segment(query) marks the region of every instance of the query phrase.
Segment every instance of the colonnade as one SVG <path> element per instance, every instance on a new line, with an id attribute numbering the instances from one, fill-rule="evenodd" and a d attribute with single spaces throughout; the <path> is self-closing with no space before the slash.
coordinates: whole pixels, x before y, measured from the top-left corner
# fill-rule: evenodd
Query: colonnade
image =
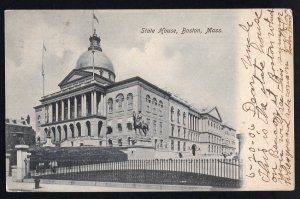
<path id="1" fill-rule="evenodd" d="M 42 107 L 43 111 L 41 112 L 45 113 L 45 123 L 52 123 L 61 121 L 65 121 L 82 117 L 93 115 L 101 115 L 106 116 L 106 95 L 102 93 L 95 91 L 91 91 L 93 92 L 89 92 L 59 100 L 58 101 L 47 104 Z"/>
<path id="2" fill-rule="evenodd" d="M 194 115 L 190 113 L 189 114 L 189 129 L 196 131 L 200 131 L 200 119 L 201 121 L 200 117 Z"/>

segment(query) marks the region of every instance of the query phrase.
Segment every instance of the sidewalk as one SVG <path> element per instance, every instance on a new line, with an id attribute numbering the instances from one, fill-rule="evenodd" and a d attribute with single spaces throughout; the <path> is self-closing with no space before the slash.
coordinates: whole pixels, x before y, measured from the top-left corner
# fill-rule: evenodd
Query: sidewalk
<path id="1" fill-rule="evenodd" d="M 212 187 L 187 186 L 173 185 L 161 185 L 147 184 L 125 183 L 107 183 L 95 182 L 71 181 L 49 180 L 41 180 L 40 187 L 42 188 L 35 189 L 34 181 L 33 183 L 32 180 L 25 180 L 25 182 L 12 182 L 11 177 L 7 177 L 6 186 L 6 190 L 9 192 L 150 192 L 173 191 L 210 191 Z"/>

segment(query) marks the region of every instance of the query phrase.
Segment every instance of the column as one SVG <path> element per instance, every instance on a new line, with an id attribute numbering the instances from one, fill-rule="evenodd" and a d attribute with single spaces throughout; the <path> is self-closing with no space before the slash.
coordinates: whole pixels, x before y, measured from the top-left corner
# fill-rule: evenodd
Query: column
<path id="1" fill-rule="evenodd" d="M 84 96 L 82 93 L 81 98 L 81 116 L 83 116 L 84 108 L 84 102 L 83 104 L 84 100 Z"/>
<path id="2" fill-rule="evenodd" d="M 194 131 L 194 124 L 195 126 L 194 121 L 194 116 L 192 114 L 192 128 Z"/>
<path id="3" fill-rule="evenodd" d="M 90 103 L 91 109 L 91 114 L 94 114 L 94 92 L 91 92 L 91 99 L 90 97 L 91 103 L 90 101 L 91 105 Z"/>
<path id="4" fill-rule="evenodd" d="M 107 102 L 106 98 L 107 98 L 105 94 L 103 94 L 103 115 L 106 116 L 107 112 Z"/>
<path id="5" fill-rule="evenodd" d="M 98 92 L 94 91 L 94 114 L 97 114 L 97 93 Z"/>
<path id="6" fill-rule="evenodd" d="M 70 121 L 71 117 L 71 110 L 70 105 L 71 107 L 70 102 L 70 98 L 68 98 L 68 118 Z"/>
<path id="7" fill-rule="evenodd" d="M 87 105 L 86 94 L 84 94 L 84 116 L 86 116 L 87 111 L 86 108 L 87 110 Z"/>
<path id="8" fill-rule="evenodd" d="M 77 118 L 77 98 L 75 95 L 74 100 L 74 118 Z"/>
<path id="9" fill-rule="evenodd" d="M 56 123 L 58 120 L 58 103 L 56 102 L 55 104 L 56 108 L 55 106 L 56 110 Z"/>
<path id="10" fill-rule="evenodd" d="M 103 95 L 101 92 L 100 96 L 100 100 L 98 106 L 98 114 L 99 112 L 102 116 L 103 114 Z"/>
<path id="11" fill-rule="evenodd" d="M 64 119 L 64 101 L 62 99 L 61 104 L 61 110 L 62 108 L 61 114 L 62 122 Z"/>
<path id="12" fill-rule="evenodd" d="M 49 123 L 52 123 L 52 119 L 53 115 L 52 110 L 52 104 L 49 104 L 48 108 L 49 114 Z"/>
<path id="13" fill-rule="evenodd" d="M 194 116 L 192 116 L 193 126 L 193 130 L 195 130 L 195 120 Z"/>

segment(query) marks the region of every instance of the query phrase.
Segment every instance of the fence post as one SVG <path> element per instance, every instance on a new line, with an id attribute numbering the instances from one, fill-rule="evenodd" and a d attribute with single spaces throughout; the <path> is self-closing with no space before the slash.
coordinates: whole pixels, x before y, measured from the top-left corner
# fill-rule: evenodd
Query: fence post
<path id="1" fill-rule="evenodd" d="M 16 145 L 15 147 L 17 150 L 17 181 L 22 182 L 24 178 L 26 175 L 25 164 L 24 160 L 27 159 L 27 151 L 29 147 L 28 145 Z"/>
<path id="2" fill-rule="evenodd" d="M 233 159 L 230 159 L 230 178 L 233 179 L 234 179 L 233 176 L 233 170 L 234 166 L 233 163 Z"/>
<path id="3" fill-rule="evenodd" d="M 11 176 L 11 161 L 10 160 L 11 154 L 7 153 L 6 154 L 6 176 Z"/>
<path id="4" fill-rule="evenodd" d="M 228 163 L 227 165 L 227 159 L 225 159 L 224 161 L 224 165 L 225 173 L 224 171 L 225 177 L 226 179 L 227 177 L 227 167 Z"/>

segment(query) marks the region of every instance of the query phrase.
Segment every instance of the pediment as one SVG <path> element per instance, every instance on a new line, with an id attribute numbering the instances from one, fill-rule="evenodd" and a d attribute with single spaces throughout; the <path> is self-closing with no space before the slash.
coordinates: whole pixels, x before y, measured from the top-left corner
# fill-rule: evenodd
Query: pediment
<path id="1" fill-rule="evenodd" d="M 74 81 L 74 80 L 82 78 L 84 76 L 78 75 L 74 74 L 76 75 L 74 75 L 67 81 L 69 82 Z"/>
<path id="2" fill-rule="evenodd" d="M 86 77 L 91 75 L 91 73 L 89 72 L 76 69 L 73 70 L 57 85 L 61 87 L 69 83 L 76 82 L 74 81 L 80 80 Z"/>
<path id="3" fill-rule="evenodd" d="M 209 111 L 208 112 L 209 115 L 222 122 L 222 119 L 217 108 L 215 107 L 213 108 Z"/>

